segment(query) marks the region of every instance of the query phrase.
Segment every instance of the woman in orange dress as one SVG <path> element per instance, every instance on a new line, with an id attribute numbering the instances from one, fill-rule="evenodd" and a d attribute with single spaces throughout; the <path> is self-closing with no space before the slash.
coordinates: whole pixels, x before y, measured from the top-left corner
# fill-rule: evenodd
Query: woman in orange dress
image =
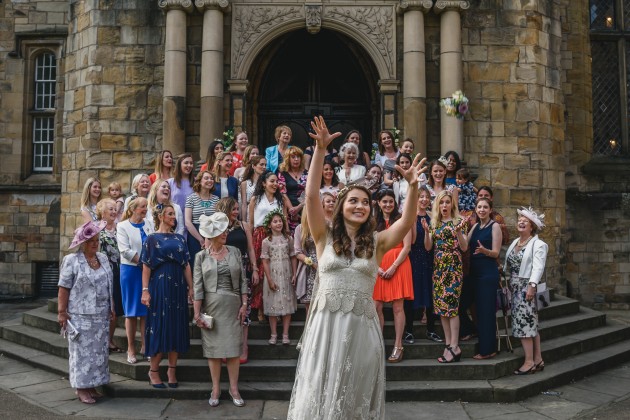
<path id="1" fill-rule="evenodd" d="M 383 302 L 392 302 L 394 319 L 395 335 L 395 341 L 392 353 L 387 361 L 394 363 L 402 361 L 404 349 L 402 345 L 402 338 L 405 325 L 404 300 L 413 300 L 414 296 L 411 264 L 408 255 L 411 248 L 412 234 L 410 230 L 401 243 L 385 253 L 380 265 L 373 295 L 382 329 L 384 325 Z M 396 203 L 394 191 L 388 189 L 380 193 L 376 210 L 376 231 L 381 231 L 390 227 L 395 221 L 401 217 Z"/>

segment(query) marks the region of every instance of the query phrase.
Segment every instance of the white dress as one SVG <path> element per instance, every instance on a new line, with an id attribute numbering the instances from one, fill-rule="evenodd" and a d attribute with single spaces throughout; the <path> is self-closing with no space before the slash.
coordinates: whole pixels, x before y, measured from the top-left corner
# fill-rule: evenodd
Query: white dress
<path id="1" fill-rule="evenodd" d="M 302 338 L 302 345 L 296 371 L 296 377 L 289 407 L 288 419 L 328 420 L 375 419 L 384 419 L 385 375 L 383 339 L 372 296 L 378 269 L 375 255 L 370 259 L 354 258 L 350 259 L 334 254 L 330 234 L 319 262 L 319 287 L 311 303 L 310 315 Z"/>

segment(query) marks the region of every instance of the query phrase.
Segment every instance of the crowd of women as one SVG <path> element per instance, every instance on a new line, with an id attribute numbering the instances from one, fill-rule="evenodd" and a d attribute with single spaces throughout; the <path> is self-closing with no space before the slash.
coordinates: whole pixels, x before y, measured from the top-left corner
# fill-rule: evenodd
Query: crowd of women
<path id="1" fill-rule="evenodd" d="M 289 418 L 326 418 L 349 390 L 356 405 L 342 409 L 379 416 L 384 406 L 383 305 L 392 304 L 395 338 L 388 362 L 403 361 L 404 345 L 416 342 L 415 320 L 426 323 L 426 339 L 445 344 L 438 363 L 460 362 L 462 354 L 459 342 L 478 335 L 480 348 L 474 359 L 487 359 L 496 356 L 496 295 L 502 271 L 508 274 L 512 295 L 513 335 L 522 339 L 526 359 L 514 374 L 534 373 L 543 369 L 534 297 L 544 269 L 547 246 L 536 234 L 544 225 L 543 217 L 530 208 L 518 210 L 517 237 L 508 249 L 504 266 L 498 263 L 501 246 L 510 243 L 504 220 L 493 208 L 492 191 L 487 185 L 476 189 L 455 151 L 431 162 L 414 155 L 414 142 L 409 138 L 399 144 L 387 129 L 378 134 L 378 149 L 372 158 L 362 148 L 361 133 L 351 130 L 337 151 L 331 142 L 342 133 L 329 133 L 322 118 L 312 122 L 314 145 L 303 150 L 291 145 L 292 129 L 282 125 L 275 130 L 276 144 L 261 154 L 255 145 L 249 145 L 246 132 L 239 133 L 228 151 L 220 141 L 211 142 L 205 161 L 195 163 L 190 153 L 175 157 L 167 150 L 157 155 L 154 173 L 134 176 L 129 197 L 123 198 L 120 184 L 110 183 L 105 196 L 99 179 L 86 180 L 80 209 L 85 221 L 76 231 L 71 247 L 80 249 L 63 260 L 59 285 L 59 322 L 70 341 L 70 380 L 82 403 L 93 403 L 100 396 L 94 388 L 108 382 L 107 352 L 124 352 L 112 341 L 116 317 L 125 316 L 127 363 L 136 364 L 141 355 L 150 361 L 149 384 L 155 388 L 177 387 L 177 356 L 189 350 L 189 322 L 201 327 L 203 355 L 207 358 L 212 384 L 209 405 L 219 405 L 221 362 L 227 363 L 230 396 L 235 406 L 245 405 L 238 389 L 239 364 L 248 363 L 247 328 L 252 322 L 269 323 L 269 345 L 297 343 L 301 350 Z M 308 317 L 302 338 L 288 336 L 298 301 L 306 305 Z M 166 384 L 161 380 L 160 362 L 167 359 Z M 104 354 L 95 365 L 88 354 Z M 434 326 L 439 318 L 444 338 Z M 193 306 L 193 320 L 189 320 L 189 304 Z"/>

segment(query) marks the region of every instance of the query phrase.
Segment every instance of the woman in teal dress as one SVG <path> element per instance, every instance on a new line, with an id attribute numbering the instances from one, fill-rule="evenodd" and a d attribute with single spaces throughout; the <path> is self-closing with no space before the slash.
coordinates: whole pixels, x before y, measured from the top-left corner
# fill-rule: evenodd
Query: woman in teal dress
<path id="1" fill-rule="evenodd" d="M 143 246 L 141 260 L 143 264 L 142 285 L 142 303 L 148 307 L 145 334 L 146 356 L 151 357 L 149 377 L 150 384 L 155 388 L 164 388 L 165 386 L 159 379 L 159 366 L 163 353 L 168 353 L 168 386 L 175 389 L 178 385 L 175 371 L 179 353 L 187 352 L 189 348 L 189 336 L 188 303 L 192 301 L 193 288 L 191 270 L 189 264 L 189 255 L 186 240 L 181 234 L 172 233 L 176 223 L 176 215 L 173 204 L 165 204 L 161 209 L 157 209 L 154 215 L 156 232 L 148 237 Z"/>
<path id="2" fill-rule="evenodd" d="M 450 191 L 444 190 L 437 195 L 433 205 L 430 230 L 426 220 L 421 220 L 425 233 L 424 241 L 426 249 L 431 249 L 435 243 L 433 283 L 434 287 L 433 299 L 435 313 L 440 317 L 445 336 L 446 347 L 442 356 L 438 358 L 438 362 L 445 363 L 458 362 L 461 357 L 461 350 L 458 345 L 459 337 L 459 316 L 458 309 L 461 292 L 463 275 L 462 254 L 467 248 L 467 239 L 464 230 L 465 221 L 459 216 L 456 199 Z"/>

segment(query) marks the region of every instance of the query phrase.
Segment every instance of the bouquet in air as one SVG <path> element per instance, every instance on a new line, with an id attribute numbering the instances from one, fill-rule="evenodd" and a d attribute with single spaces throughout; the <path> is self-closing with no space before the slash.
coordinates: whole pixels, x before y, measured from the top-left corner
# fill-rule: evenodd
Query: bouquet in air
<path id="1" fill-rule="evenodd" d="M 451 97 L 445 98 L 440 100 L 439 105 L 444 108 L 447 115 L 455 117 L 458 119 L 463 120 L 465 115 L 469 110 L 468 104 L 469 100 L 468 99 L 461 90 L 457 90 L 457 91 L 453 93 Z"/>

